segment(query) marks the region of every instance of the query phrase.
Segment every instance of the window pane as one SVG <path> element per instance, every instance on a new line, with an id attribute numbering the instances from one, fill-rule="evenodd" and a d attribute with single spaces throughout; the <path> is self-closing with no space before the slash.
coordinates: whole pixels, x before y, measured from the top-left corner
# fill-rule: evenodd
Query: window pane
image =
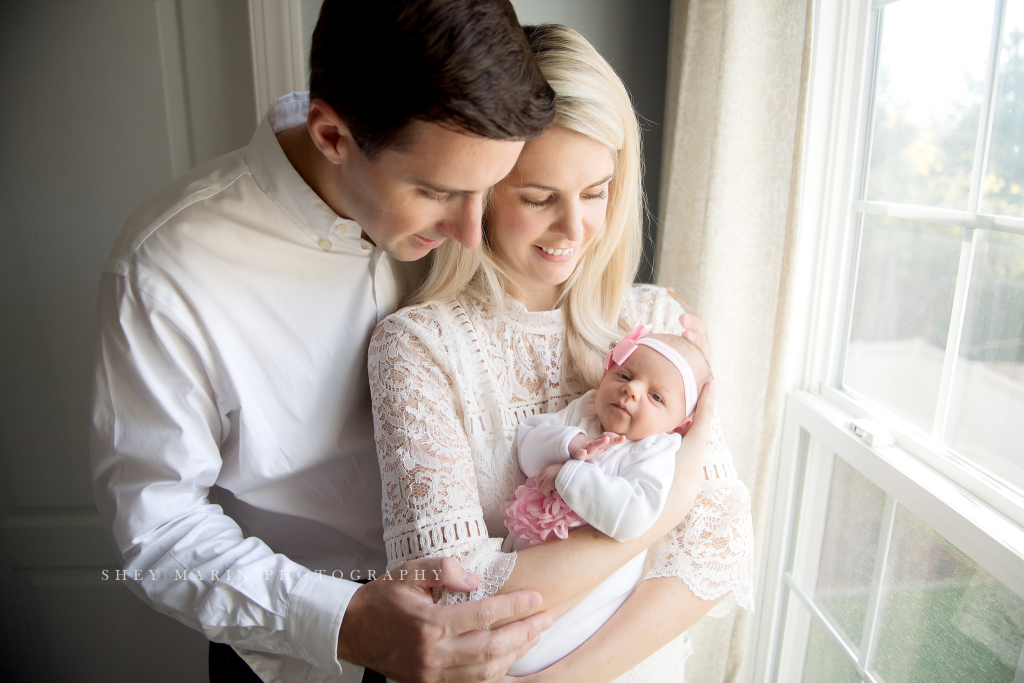
<path id="1" fill-rule="evenodd" d="M 875 643 L 877 655 L 870 669 L 878 672 L 887 683 L 908 683 L 922 681 L 1012 682 L 1024 642 L 1024 600 L 1014 594 L 901 505 L 897 512 L 883 587 L 882 615 Z"/>
<path id="2" fill-rule="evenodd" d="M 928 224 L 865 214 L 852 321 L 842 384 L 860 393 L 907 420 L 927 433 L 931 433 L 952 309 L 963 233 L 961 228 Z"/>
<path id="3" fill-rule="evenodd" d="M 812 618 L 810 627 L 802 677 L 802 683 L 860 683 L 861 679 L 818 622 Z"/>
<path id="4" fill-rule="evenodd" d="M 1024 492 L 1024 348 L 1024 236 L 979 231 L 959 358 L 954 378 L 953 392 L 947 424 L 946 443 L 957 451 Z"/>
<path id="5" fill-rule="evenodd" d="M 881 521 L 885 503 L 885 493 L 838 456 L 834 456 L 834 461 L 825 528 L 815 594 L 815 601 L 856 650 L 860 645 L 866 610 L 873 574 Z"/>
<path id="6" fill-rule="evenodd" d="M 994 0 L 903 0 L 885 7 L 883 21 L 873 117 L 873 141 L 867 191 L 869 200 L 892 201 L 967 211 L 985 78 L 985 67 L 993 24 Z"/>
<path id="7" fill-rule="evenodd" d="M 1024 0 L 1009 0 L 1007 4 L 998 77 L 998 84 L 994 105 L 993 127 L 985 182 L 983 190 L 982 213 L 1024 216 Z"/>

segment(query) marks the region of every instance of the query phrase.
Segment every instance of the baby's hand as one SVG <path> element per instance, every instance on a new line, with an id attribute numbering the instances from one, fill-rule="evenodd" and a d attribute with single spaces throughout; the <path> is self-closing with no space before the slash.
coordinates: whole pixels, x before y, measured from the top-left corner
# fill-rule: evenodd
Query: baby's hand
<path id="1" fill-rule="evenodd" d="M 571 440 L 569 445 L 570 457 L 575 460 L 586 460 L 606 450 L 610 447 L 616 445 L 625 441 L 625 437 L 611 432 L 604 432 L 598 439 L 591 439 L 587 434 L 579 434 Z"/>
<path id="2" fill-rule="evenodd" d="M 555 481 L 563 465 L 562 463 L 557 463 L 546 466 L 542 468 L 535 478 L 536 488 L 547 496 L 550 496 L 555 489 Z"/>

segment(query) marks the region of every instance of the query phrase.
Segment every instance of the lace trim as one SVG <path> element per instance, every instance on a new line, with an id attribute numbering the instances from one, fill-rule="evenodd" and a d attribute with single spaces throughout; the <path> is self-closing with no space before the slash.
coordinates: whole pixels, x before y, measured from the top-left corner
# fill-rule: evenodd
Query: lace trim
<path id="1" fill-rule="evenodd" d="M 463 568 L 478 575 L 480 579 L 480 584 L 476 589 L 468 593 L 444 591 L 439 601 L 442 604 L 455 604 L 463 602 L 482 600 L 496 595 L 513 571 L 517 554 L 500 552 L 500 539 L 491 539 L 489 543 L 468 554 L 460 559 Z M 499 548 L 496 555 L 494 545 L 498 544 Z"/>
<path id="2" fill-rule="evenodd" d="M 465 511 L 455 518 L 446 519 L 442 516 L 432 516 L 416 522 L 415 527 L 404 531 L 390 530 L 385 532 L 385 540 L 389 569 L 397 566 L 409 560 L 426 557 L 447 556 L 455 556 L 464 551 L 464 547 L 472 543 L 475 539 L 488 538 L 488 530 L 482 518 L 482 510 L 478 508 Z"/>
<path id="3" fill-rule="evenodd" d="M 674 576 L 680 578 L 697 597 L 706 600 L 714 600 L 732 591 L 738 606 L 753 611 L 753 538 L 749 491 L 741 481 L 735 480 L 732 486 L 705 489 L 699 496 L 687 518 L 672 533 L 672 541 L 658 549 L 654 566 L 644 579 Z"/>

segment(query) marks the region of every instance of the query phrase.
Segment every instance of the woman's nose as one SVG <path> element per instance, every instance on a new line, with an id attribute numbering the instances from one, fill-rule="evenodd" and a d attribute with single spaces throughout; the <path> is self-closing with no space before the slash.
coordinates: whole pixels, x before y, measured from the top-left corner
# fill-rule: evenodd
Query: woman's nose
<path id="1" fill-rule="evenodd" d="M 558 222 L 554 227 L 554 232 L 558 233 L 571 242 L 579 242 L 582 238 L 583 233 L 582 214 L 581 208 L 574 202 L 566 206 Z"/>

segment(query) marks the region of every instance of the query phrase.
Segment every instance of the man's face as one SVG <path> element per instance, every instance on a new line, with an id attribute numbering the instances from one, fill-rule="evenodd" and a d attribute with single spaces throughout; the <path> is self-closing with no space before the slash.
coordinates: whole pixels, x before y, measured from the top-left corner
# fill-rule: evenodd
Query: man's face
<path id="1" fill-rule="evenodd" d="M 372 241 L 397 259 L 407 261 L 419 259 L 447 239 L 454 239 L 469 249 L 475 247 L 481 239 L 481 221 L 484 197 L 487 190 L 507 175 L 514 165 L 524 142 L 500 141 L 460 133 L 431 122 L 414 121 L 408 125 L 401 147 L 383 151 L 371 160 L 358 151 L 349 155 L 345 166 L 340 198 L 347 217 L 357 221 Z"/>

